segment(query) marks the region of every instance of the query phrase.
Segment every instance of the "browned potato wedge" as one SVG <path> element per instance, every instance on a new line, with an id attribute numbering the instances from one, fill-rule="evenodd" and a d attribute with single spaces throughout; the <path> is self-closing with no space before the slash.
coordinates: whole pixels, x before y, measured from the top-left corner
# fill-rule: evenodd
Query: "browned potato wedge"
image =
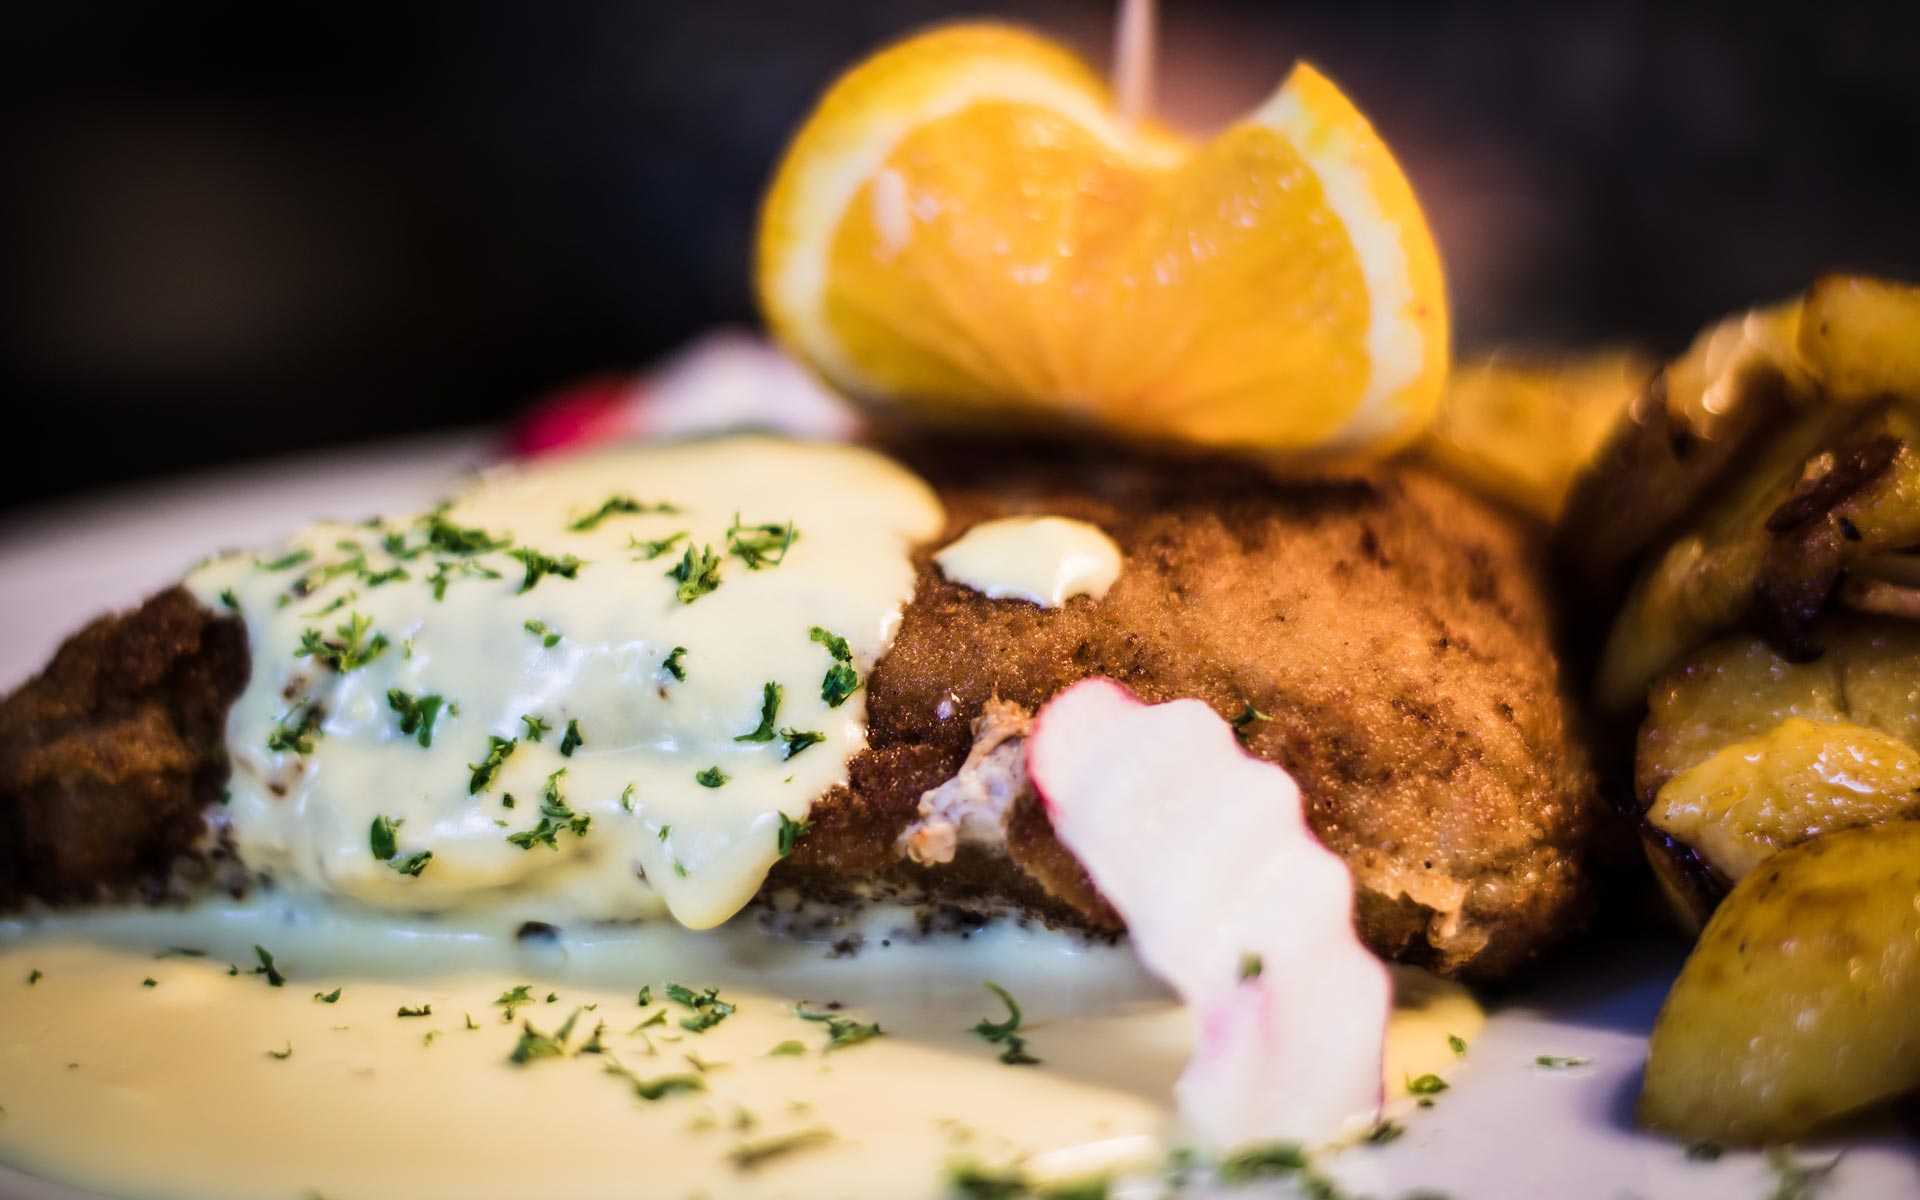
<path id="1" fill-rule="evenodd" d="M 1821 619 L 1812 634 L 1826 652 L 1812 662 L 1791 663 L 1760 638 L 1745 634 L 1721 638 L 1682 660 L 1652 685 L 1636 748 L 1634 789 L 1641 809 L 1650 811 L 1674 781 L 1736 745 L 1760 743 L 1786 721 L 1861 728 L 1893 745 L 1920 746 L 1920 623 L 1836 614 Z M 1734 874 L 1712 860 L 1711 847 L 1697 846 L 1647 820 L 1640 831 L 1649 862 L 1683 930 L 1696 936 L 1729 887 Z"/>
<path id="2" fill-rule="evenodd" d="M 1822 837 L 1776 854 L 1737 885 L 1710 921 L 1659 1014 L 1652 1036 L 1638 1115 L 1644 1124 L 1678 1138 L 1745 1144 L 1790 1140 L 1831 1119 L 1920 1087 L 1920 880 L 1920 822 L 1901 821 Z"/>
<path id="3" fill-rule="evenodd" d="M 1827 406 L 1806 411 L 1751 463 L 1737 481 L 1675 538 L 1637 581 L 1616 618 L 1601 657 L 1594 693 L 1604 712 L 1623 716 L 1641 707 L 1648 686 L 1669 664 L 1719 634 L 1738 627 L 1752 628 L 1798 659 L 1810 658 L 1820 651 L 1808 632 L 1849 565 L 1903 551 L 1920 542 L 1920 409 L 1884 404 L 1861 407 Z"/>
<path id="4" fill-rule="evenodd" d="M 1653 359 L 1628 351 L 1603 351 L 1557 361 L 1530 361 L 1500 355 L 1454 368 L 1437 420 L 1419 448 L 1422 454 L 1470 486 L 1549 522 L 1556 518 L 1575 476 L 1590 462 L 1623 410 L 1643 389 L 1656 368 Z"/>
<path id="5" fill-rule="evenodd" d="M 1920 750 L 1877 730 L 1842 721 L 1815 722 L 1796 715 L 1756 738 L 1732 743 L 1664 784 L 1646 815 L 1653 828 L 1691 850 L 1724 881 L 1738 881 L 1778 850 L 1831 832 L 1920 815 Z"/>
<path id="6" fill-rule="evenodd" d="M 1920 430 L 1920 287 L 1860 277 L 1830 276 L 1817 281 L 1804 297 L 1729 318 L 1702 333 L 1685 354 L 1661 371 L 1570 489 L 1554 544 L 1556 564 L 1568 581 L 1573 637 L 1612 622 L 1593 687 L 1603 719 L 1622 722 L 1638 711 L 1647 683 L 1678 657 L 1718 633 L 1742 627 L 1760 633 L 1799 659 L 1818 653 L 1806 626 L 1832 602 L 1864 611 L 1920 620 L 1920 584 L 1906 575 L 1920 541 L 1920 462 L 1913 439 Z"/>
<path id="7" fill-rule="evenodd" d="M 1576 583 L 1576 599 L 1610 607 L 1624 581 L 1622 576 L 1645 551 L 1660 544 L 1725 479 L 1748 464 L 1755 449 L 1766 444 L 1795 401 L 1803 381 L 1790 345 L 1798 314 L 1798 301 L 1733 317 L 1702 333 L 1687 353 L 1652 378 L 1571 485 L 1564 502 L 1554 550 L 1561 569 Z"/>
<path id="8" fill-rule="evenodd" d="M 1920 287 L 1866 277 L 1833 275 L 1819 279 L 1807 293 L 1798 332 L 1798 349 L 1809 370 L 1817 377 L 1829 397 L 1845 402 L 1892 396 L 1920 400 Z"/>
<path id="9" fill-rule="evenodd" d="M 1777 372 L 1789 390 L 1800 396 L 1810 391 L 1810 380 L 1797 348 L 1802 328 L 1803 300 L 1798 297 L 1727 318 L 1702 332 L 1683 355 L 1668 366 L 1664 372 L 1667 407 L 1678 419 L 1704 439 L 1717 439 L 1729 424 L 1737 421 L 1738 394 L 1755 371 Z"/>
<path id="10" fill-rule="evenodd" d="M 1696 652 L 1664 674 L 1649 691 L 1647 717 L 1641 726 L 1636 756 L 1636 789 L 1642 809 L 1649 807 L 1667 782 L 1732 744 L 1758 738 L 1792 716 L 1816 722 L 1844 722 L 1866 727 L 1920 749 L 1920 623 L 1834 614 L 1815 625 L 1813 635 L 1826 652 L 1808 663 L 1791 663 L 1761 639 L 1747 634 L 1722 638 Z"/>

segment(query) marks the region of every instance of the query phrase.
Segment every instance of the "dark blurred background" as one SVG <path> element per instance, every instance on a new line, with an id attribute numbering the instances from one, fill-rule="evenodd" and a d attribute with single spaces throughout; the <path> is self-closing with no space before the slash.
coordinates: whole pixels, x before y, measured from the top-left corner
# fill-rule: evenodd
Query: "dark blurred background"
<path id="1" fill-rule="evenodd" d="M 217 4 L 15 2 L 0 17 L 0 394 L 6 398 L 0 507 L 241 457 L 503 417 L 543 390 L 603 369 L 640 364 L 716 321 L 751 321 L 748 250 L 755 200 L 787 133 L 837 69 L 905 29 L 959 13 L 1007 14 L 1064 37 L 1104 64 L 1114 5 L 1090 0 L 958 5 L 920 0 L 696 0 L 690 3 Z M 1400 154 L 1432 216 L 1447 262 L 1461 348 L 1628 339 L 1670 350 L 1719 312 L 1797 290 L 1817 271 L 1841 267 L 1920 277 L 1920 3 L 1701 6 L 1644 1 L 1599 5 L 1162 0 L 1161 106 L 1176 122 L 1204 128 L 1261 101 L 1296 55 L 1313 58 L 1362 104 Z"/>

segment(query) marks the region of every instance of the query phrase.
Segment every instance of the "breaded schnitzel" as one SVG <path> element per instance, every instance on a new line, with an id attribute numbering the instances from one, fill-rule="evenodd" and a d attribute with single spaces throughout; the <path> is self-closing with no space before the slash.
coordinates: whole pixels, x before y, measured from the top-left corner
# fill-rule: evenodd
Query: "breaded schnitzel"
<path id="1" fill-rule="evenodd" d="M 1530 531 L 1420 467 L 1387 465 L 1285 483 L 1236 460 L 1082 457 L 946 446 L 907 451 L 948 509 L 946 534 L 916 553 L 917 584 L 891 648 L 867 677 L 868 745 L 850 760 L 847 783 L 814 802 L 808 831 L 766 879 L 762 903 L 789 909 L 794 896 L 837 903 L 878 894 L 986 911 L 1009 906 L 1055 923 L 1117 931 L 1119 924 L 1032 802 L 1019 751 L 1027 715 L 1081 677 L 1110 675 L 1149 700 L 1199 697 L 1236 724 L 1249 751 L 1286 766 L 1300 781 L 1314 829 L 1353 869 L 1362 934 L 1379 953 L 1461 977 L 1498 978 L 1579 924 L 1590 898 L 1589 850 L 1603 816 L 1562 689 Z M 47 670 L 0 705 L 0 902 L 83 902 L 104 895 L 156 895 L 174 886 L 184 861 L 191 880 L 239 883 L 197 814 L 218 802 L 225 768 L 217 721 L 248 675 L 239 627 L 173 588 L 129 615 L 104 619 L 71 639 Z M 1108 594 L 1051 608 L 987 597 L 944 579 L 931 552 L 977 522 L 1016 513 L 1063 515 L 1096 524 L 1120 545 L 1125 565 Z M 954 836 L 984 806 L 997 837 Z"/>

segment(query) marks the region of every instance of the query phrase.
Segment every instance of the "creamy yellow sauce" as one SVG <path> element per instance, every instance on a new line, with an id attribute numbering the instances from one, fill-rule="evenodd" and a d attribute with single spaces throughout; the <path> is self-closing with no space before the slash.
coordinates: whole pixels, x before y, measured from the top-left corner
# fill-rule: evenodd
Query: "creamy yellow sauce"
<path id="1" fill-rule="evenodd" d="M 914 582 L 909 550 L 938 532 L 944 513 L 927 485 L 889 460 L 856 447 L 732 437 L 624 450 L 484 476 L 442 512 L 371 524 L 320 523 L 265 554 L 224 556 L 193 573 L 188 584 L 205 604 L 236 609 L 248 625 L 253 675 L 230 715 L 231 801 L 217 812 L 247 865 L 287 886 L 388 910 L 494 909 L 545 922 L 654 917 L 664 908 L 689 928 L 712 927 L 751 898 L 814 799 L 845 778 L 848 759 L 865 745 L 863 677 L 889 645 Z"/>
<path id="2" fill-rule="evenodd" d="M 1117 578 L 1123 563 L 1118 545 L 1103 531 L 1088 522 L 1052 516 L 1020 516 L 978 523 L 935 555 L 935 562 L 948 579 L 995 599 L 1021 599 L 1046 607 L 1058 607 L 1077 594 L 1102 599 Z"/>
<path id="3" fill-rule="evenodd" d="M 0 1162 L 111 1196 L 166 1198 L 576 1196 L 940 1195 L 950 1160 L 1021 1164 L 1036 1177 L 1153 1168 L 1174 1138 L 1169 1095 L 1187 1051 L 1187 1017 L 1125 949 L 1006 926 L 918 943 L 887 932 L 895 913 L 871 913 L 865 947 L 855 958 L 830 958 L 822 945 L 765 938 L 740 922 L 700 935 L 663 923 L 518 943 L 452 919 L 371 918 L 262 898 L 179 913 L 119 911 L 0 927 Z M 1483 1019 L 1464 990 L 1398 969 L 1402 1002 L 1388 1037 L 1388 1087 L 1457 1065 L 1447 1037 L 1475 1038 Z M 1007 1066 L 971 1026 L 1007 1015 L 981 981 L 1004 984 L 1025 1010 L 1020 1032 L 1039 1065 Z M 665 1000 L 667 981 L 717 990 L 737 1010 L 703 1033 L 680 1027 L 693 1011 Z M 878 1022 L 882 1035 L 829 1051 L 829 1026 L 793 1015 L 798 1000 L 856 1022 Z M 526 1023 L 550 1036 L 577 1011 L 564 1054 L 510 1063 Z M 692 1076 L 703 1089 L 641 1099 L 631 1081 Z M 498 998 L 518 984 L 532 997 L 508 1022 Z M 256 943 L 273 953 L 284 987 L 257 972 Z M 782 1138 L 805 1133 L 805 1143 L 742 1166 Z M 158 956 L 169 946 L 204 951 L 204 957 Z"/>

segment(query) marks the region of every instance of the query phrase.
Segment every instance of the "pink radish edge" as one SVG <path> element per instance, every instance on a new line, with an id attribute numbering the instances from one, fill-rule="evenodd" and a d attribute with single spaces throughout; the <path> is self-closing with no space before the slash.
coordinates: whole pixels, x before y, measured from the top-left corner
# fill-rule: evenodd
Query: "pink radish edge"
<path id="1" fill-rule="evenodd" d="M 1181 1118 L 1199 1140 L 1215 1150 L 1274 1140 L 1319 1145 L 1365 1128 L 1382 1108 L 1385 1032 L 1392 1005 L 1392 977 L 1354 931 L 1352 878 L 1344 862 L 1320 843 L 1307 825 L 1297 785 L 1284 769 L 1247 754 L 1224 719 L 1197 699 L 1148 706 L 1115 680 L 1092 677 L 1058 694 L 1037 713 L 1026 747 L 1028 773 L 1060 839 L 1127 924 L 1132 944 L 1142 963 L 1186 1001 L 1194 1028 L 1194 1049 L 1175 1091 Z"/>

